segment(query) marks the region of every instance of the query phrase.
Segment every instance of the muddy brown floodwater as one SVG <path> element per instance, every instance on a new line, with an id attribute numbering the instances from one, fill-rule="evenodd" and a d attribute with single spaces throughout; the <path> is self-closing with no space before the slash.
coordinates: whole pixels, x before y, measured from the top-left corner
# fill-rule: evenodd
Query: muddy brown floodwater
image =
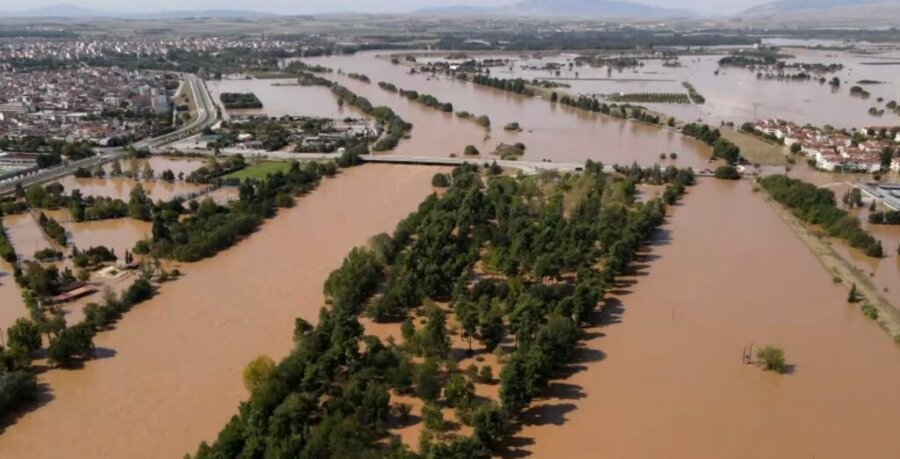
<path id="1" fill-rule="evenodd" d="M 807 248 L 759 196 L 753 196 L 750 183 L 726 183 L 706 179 L 690 190 L 682 205 L 678 205 L 635 276 L 627 279 L 609 303 L 611 313 L 603 323 L 589 330 L 590 337 L 577 359 L 585 368 L 550 388 L 551 397 L 541 401 L 527 416 L 534 421 L 518 434 L 520 446 L 538 457 L 595 458 L 764 458 L 894 458 L 900 456 L 900 436 L 896 435 L 896 414 L 900 409 L 900 356 L 896 344 L 854 306 L 846 304 L 846 289 L 835 285 Z M 794 371 L 779 376 L 741 363 L 742 349 L 752 343 L 781 345 Z"/>
<path id="2" fill-rule="evenodd" d="M 323 301 L 322 286 L 329 272 L 337 268 L 352 246 L 362 245 L 374 234 L 390 230 L 433 190 L 429 182 L 436 169 L 427 167 L 368 165 L 343 171 L 337 178 L 325 180 L 317 190 L 298 200 L 297 205 L 266 223 L 257 234 L 210 260 L 182 267 L 187 276 L 162 288 L 158 296 L 129 312 L 113 331 L 99 334 L 95 340 L 100 357 L 76 371 L 50 371 L 40 377 L 50 387 L 52 400 L 24 416 L 0 435 L 0 458 L 113 457 L 149 458 L 178 457 L 194 450 L 201 440 L 212 441 L 247 394 L 241 383 L 241 371 L 248 362 L 262 353 L 278 359 L 289 353 L 295 316 L 315 321 Z"/>
<path id="3" fill-rule="evenodd" d="M 149 196 L 155 200 L 169 200 L 177 196 L 203 190 L 203 186 L 182 181 L 171 183 L 160 180 L 135 180 L 123 177 L 110 177 L 111 165 L 106 163 L 103 167 L 107 174 L 107 178 L 77 178 L 72 175 L 64 177 L 58 181 L 64 188 L 66 194 L 70 194 L 73 189 L 80 189 L 83 196 L 97 196 L 114 198 L 128 201 L 131 191 L 137 183 L 141 183 Z M 175 175 L 183 174 L 187 176 L 191 172 L 203 166 L 206 161 L 198 159 L 180 159 L 155 156 L 148 159 L 123 159 L 120 164 L 123 171 L 141 174 L 145 165 L 149 165 L 157 178 L 164 170 L 172 170 Z"/>
<path id="4" fill-rule="evenodd" d="M 222 92 L 242 93 L 253 92 L 263 104 L 263 109 L 227 110 L 228 115 L 266 115 L 272 117 L 280 117 L 284 115 L 334 118 L 355 117 L 363 116 L 361 112 L 347 105 L 338 105 L 337 97 L 331 93 L 329 88 L 318 86 L 299 86 L 296 79 L 226 79 L 222 80 L 212 80 L 207 83 L 215 101 L 219 101 Z"/>
<path id="5" fill-rule="evenodd" d="M 485 158 L 490 159 L 489 152 L 500 143 L 524 143 L 527 148 L 523 159 L 535 161 L 547 159 L 559 162 L 582 162 L 588 158 L 609 163 L 629 164 L 635 161 L 648 166 L 658 161 L 660 153 L 678 152 L 679 159 L 670 163 L 683 167 L 703 165 L 710 152 L 699 142 L 665 129 L 636 122 L 617 119 L 573 109 L 537 98 L 530 98 L 445 77 L 435 78 L 420 74 L 410 75 L 408 66 L 394 65 L 370 51 L 350 56 L 332 56 L 308 59 L 309 63 L 319 64 L 349 72 L 365 73 L 373 82 L 366 84 L 334 73 L 327 76 L 370 100 L 374 105 L 388 105 L 407 121 L 413 124 L 412 138 L 402 141 L 395 154 L 423 156 L 447 156 L 451 153 L 461 154 L 466 144 L 472 144 L 480 149 Z M 432 95 L 444 102 L 452 102 L 455 111 L 468 111 L 477 116 L 488 115 L 493 123 L 489 138 L 485 138 L 485 130 L 473 122 L 412 102 L 378 87 L 380 81 L 390 82 L 401 88 Z M 504 126 L 511 122 L 519 122 L 523 132 L 504 132 Z"/>

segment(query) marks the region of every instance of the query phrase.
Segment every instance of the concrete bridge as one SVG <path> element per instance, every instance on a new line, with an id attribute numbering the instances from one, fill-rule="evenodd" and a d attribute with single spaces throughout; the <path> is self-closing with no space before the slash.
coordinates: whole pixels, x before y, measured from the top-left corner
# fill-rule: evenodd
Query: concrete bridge
<path id="1" fill-rule="evenodd" d="M 584 170 L 584 163 L 563 163 L 518 161 L 476 157 L 439 157 L 392 155 L 370 155 L 359 156 L 364 162 L 371 163 L 405 164 L 455 167 L 466 163 L 479 165 L 496 163 L 499 167 L 522 170 L 529 173 L 544 171 L 574 172 Z M 608 172 L 613 170 L 612 166 L 603 166 Z"/>

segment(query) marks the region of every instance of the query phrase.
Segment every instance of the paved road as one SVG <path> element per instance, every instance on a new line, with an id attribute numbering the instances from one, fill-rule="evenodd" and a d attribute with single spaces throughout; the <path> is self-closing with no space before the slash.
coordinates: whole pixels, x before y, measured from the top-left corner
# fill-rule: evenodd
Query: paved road
<path id="1" fill-rule="evenodd" d="M 137 142 L 132 145 L 135 149 L 150 148 L 158 148 L 163 145 L 177 141 L 198 133 L 206 127 L 214 124 L 218 117 L 215 105 L 203 81 L 195 75 L 189 74 L 180 74 L 190 86 L 197 104 L 197 117 L 188 124 L 173 132 L 158 137 L 145 139 Z M 124 150 L 112 148 L 106 149 L 97 149 L 97 156 L 67 163 L 56 167 L 37 171 L 29 174 L 0 182 L 0 195 L 12 193 L 15 189 L 17 183 L 21 183 L 25 187 L 58 179 L 73 173 L 80 167 L 88 168 L 111 161 L 125 154 Z"/>

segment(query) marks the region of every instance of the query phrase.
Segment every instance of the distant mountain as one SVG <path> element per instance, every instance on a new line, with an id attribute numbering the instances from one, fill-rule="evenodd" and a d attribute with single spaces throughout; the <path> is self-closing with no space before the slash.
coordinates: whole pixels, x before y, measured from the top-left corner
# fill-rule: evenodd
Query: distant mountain
<path id="1" fill-rule="evenodd" d="M 836 10 L 842 10 L 856 7 L 869 9 L 867 8 L 883 5 L 896 5 L 900 2 L 883 0 L 781 0 L 756 6 L 744 11 L 738 16 L 745 16 L 749 17 L 760 16 L 768 16 L 790 14 L 794 14 L 806 12 L 814 12 L 818 14 L 824 14 Z"/>
<path id="2" fill-rule="evenodd" d="M 276 14 L 245 10 L 209 10 L 187 11 L 166 11 L 135 13 L 122 13 L 99 11 L 67 4 L 56 5 L 13 12 L 0 12 L 0 17 L 53 18 L 88 18 L 95 17 L 108 18 L 163 19 L 211 18 L 239 19 L 244 18 L 248 19 L 277 16 Z"/>
<path id="3" fill-rule="evenodd" d="M 461 5 L 452 5 L 446 6 L 424 8 L 413 11 L 414 14 L 433 15 L 476 15 L 497 13 L 498 9 L 497 8 L 473 6 Z"/>
<path id="4" fill-rule="evenodd" d="M 696 16 L 695 12 L 685 9 L 666 8 L 625 1 L 603 0 L 523 0 L 503 8 L 503 9 L 513 14 L 521 15 L 546 16 L 597 17 L 632 18 L 650 18 L 673 17 Z"/>
<path id="5" fill-rule="evenodd" d="M 245 19 L 269 17 L 279 16 L 277 14 L 246 10 L 199 10 L 197 11 L 166 11 L 155 13 L 132 14 L 128 17 L 134 17 L 160 19 L 206 18 Z"/>
<path id="6" fill-rule="evenodd" d="M 42 18 L 78 18 L 104 16 L 103 14 L 91 9 L 81 7 L 67 4 L 59 4 L 49 6 L 29 9 L 15 12 L 10 12 L 2 13 L 3 16 L 27 17 Z"/>
<path id="7" fill-rule="evenodd" d="M 685 9 L 678 9 L 658 7 L 634 2 L 609 0 L 522 0 L 515 3 L 495 8 L 467 6 L 447 6 L 421 9 L 414 12 L 420 14 L 445 15 L 487 15 L 563 17 L 618 18 L 652 18 L 696 16 L 695 12 Z"/>

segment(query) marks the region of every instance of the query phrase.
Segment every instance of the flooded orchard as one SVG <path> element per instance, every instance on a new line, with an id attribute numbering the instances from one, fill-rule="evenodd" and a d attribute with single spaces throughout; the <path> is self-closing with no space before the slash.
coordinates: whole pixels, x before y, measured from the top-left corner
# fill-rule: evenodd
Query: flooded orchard
<path id="1" fill-rule="evenodd" d="M 676 152 L 679 158 L 671 163 L 682 167 L 702 165 L 710 154 L 700 142 L 682 136 L 670 130 L 633 121 L 626 121 L 570 108 L 538 98 L 522 96 L 443 77 L 409 73 L 410 68 L 404 65 L 396 65 L 374 53 L 359 53 L 353 56 L 333 56 L 306 59 L 309 63 L 322 65 L 347 72 L 365 73 L 373 83 L 364 83 L 335 73 L 328 76 L 376 105 L 388 105 L 404 119 L 413 124 L 412 137 L 401 142 L 395 153 L 403 155 L 428 156 L 447 156 L 453 152 L 460 156 L 467 144 L 477 146 L 486 160 L 493 157 L 490 153 L 500 144 L 522 143 L 527 147 L 522 160 L 539 161 L 544 159 L 560 162 L 582 162 L 588 158 L 606 163 L 630 164 L 634 161 L 649 165 L 659 160 L 660 153 Z M 421 105 L 379 88 L 377 82 L 389 82 L 400 88 L 433 95 L 439 100 L 452 103 L 455 111 L 468 111 L 476 116 L 487 115 L 491 120 L 491 132 L 468 120 Z M 523 129 L 518 132 L 505 131 L 504 127 L 514 121 Z"/>
<path id="2" fill-rule="evenodd" d="M 185 278 L 162 286 L 158 296 L 129 312 L 113 331 L 100 333 L 95 340 L 100 357 L 76 371 L 51 370 L 40 377 L 52 391 L 45 405 L 23 416 L 0 437 L 0 457 L 56 458 L 61 457 L 178 457 L 195 449 L 200 440 L 212 441 L 247 394 L 241 382 L 241 371 L 248 362 L 262 353 L 279 359 L 290 351 L 294 317 L 315 321 L 323 301 L 322 286 L 329 272 L 335 269 L 353 246 L 365 244 L 369 236 L 390 230 L 433 190 L 429 182 L 436 169 L 427 167 L 368 165 L 342 171 L 337 178 L 324 180 L 318 189 L 297 201 L 296 207 L 282 212 L 245 241 L 211 259 L 183 266 Z"/>
<path id="3" fill-rule="evenodd" d="M 847 289 L 833 283 L 830 275 L 760 196 L 753 195 L 750 184 L 702 180 L 673 211 L 670 220 L 638 267 L 638 274 L 623 281 L 607 304 L 609 314 L 592 330 L 579 356 L 584 368 L 550 389 L 550 395 L 528 413 L 542 425 L 528 425 L 517 435 L 535 457 L 725 457 L 734 458 L 789 457 L 843 458 L 850 457 L 887 458 L 900 455 L 900 439 L 893 431 L 895 413 L 900 409 L 900 356 L 894 343 L 854 305 L 846 304 Z M 783 348 L 792 371 L 781 376 L 741 362 L 741 351 L 753 342 L 755 350 L 772 343 Z M 576 442 L 572 438 L 590 438 L 591 442 Z"/>
<path id="4" fill-rule="evenodd" d="M 732 66 L 720 66 L 718 62 L 732 50 L 725 47 L 715 47 L 703 52 L 678 56 L 677 60 L 667 60 L 651 55 L 643 55 L 638 66 L 617 68 L 574 65 L 577 54 L 473 54 L 467 57 L 478 59 L 494 58 L 508 60 L 508 65 L 491 67 L 491 76 L 502 78 L 516 78 L 548 80 L 565 85 L 560 91 L 583 95 L 611 95 L 623 93 L 687 93 L 682 82 L 689 82 L 706 100 L 704 104 L 678 104 L 642 103 L 647 107 L 687 122 L 699 120 L 712 124 L 723 122 L 740 123 L 775 117 L 820 126 L 831 125 L 850 129 L 873 125 L 895 125 L 900 119 L 886 109 L 883 116 L 871 116 L 868 110 L 873 107 L 885 108 L 885 104 L 898 98 L 900 87 L 900 73 L 884 71 L 897 68 L 899 52 L 879 50 L 844 50 L 810 49 L 797 47 L 783 48 L 786 64 L 840 64 L 844 68 L 830 73 L 812 73 L 812 80 L 799 80 L 758 78 L 756 73 L 780 73 L 769 69 L 749 69 Z M 869 98 L 850 95 L 850 88 L 861 83 L 872 93 Z M 836 76 L 842 83 L 838 88 L 817 81 L 820 76 L 830 80 Z M 448 53 L 430 53 L 422 62 L 444 60 Z M 798 69 L 785 68 L 783 74 L 798 73 Z M 605 57 L 616 58 L 620 53 L 609 53 Z M 455 64 L 464 59 L 454 59 Z"/>

